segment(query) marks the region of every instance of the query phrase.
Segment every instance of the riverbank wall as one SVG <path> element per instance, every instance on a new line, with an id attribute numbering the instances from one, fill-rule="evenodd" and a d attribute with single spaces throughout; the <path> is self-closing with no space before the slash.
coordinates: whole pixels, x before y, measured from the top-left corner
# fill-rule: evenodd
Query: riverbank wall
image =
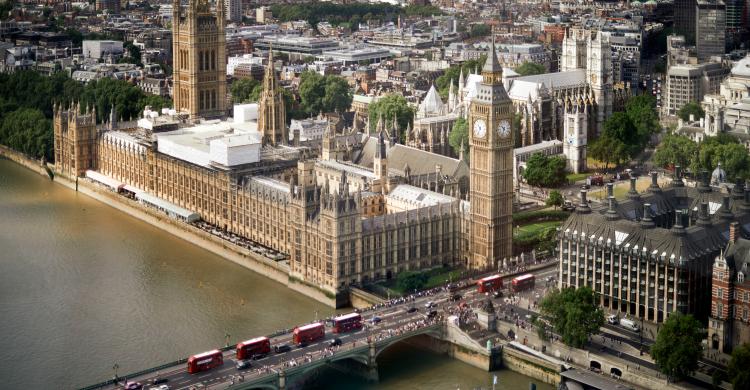
<path id="1" fill-rule="evenodd" d="M 292 290 L 302 294 L 334 308 L 343 307 L 349 303 L 349 294 L 336 296 L 289 276 L 289 270 L 286 264 L 272 260 L 186 223 L 176 220 L 161 212 L 143 205 L 83 179 L 69 178 L 56 174 L 52 180 L 56 183 L 101 202 L 113 208 L 209 251 L 252 271 L 274 280 Z M 14 162 L 43 176 L 48 176 L 47 170 L 41 163 L 7 147 L 0 145 L 0 156 Z"/>

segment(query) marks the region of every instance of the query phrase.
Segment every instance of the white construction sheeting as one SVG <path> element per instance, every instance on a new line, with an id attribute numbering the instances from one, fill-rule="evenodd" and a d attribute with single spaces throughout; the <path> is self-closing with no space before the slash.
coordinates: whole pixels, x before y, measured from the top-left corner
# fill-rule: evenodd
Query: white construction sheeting
<path id="1" fill-rule="evenodd" d="M 200 220 L 201 218 L 199 214 L 183 208 L 165 200 L 144 192 L 139 192 L 134 196 L 141 202 L 165 212 L 172 217 L 188 222 L 192 222 Z"/>
<path id="2" fill-rule="evenodd" d="M 104 175 L 92 170 L 86 170 L 86 177 L 106 186 L 111 188 L 112 190 L 117 191 L 124 187 L 124 184 L 114 179 Z"/>

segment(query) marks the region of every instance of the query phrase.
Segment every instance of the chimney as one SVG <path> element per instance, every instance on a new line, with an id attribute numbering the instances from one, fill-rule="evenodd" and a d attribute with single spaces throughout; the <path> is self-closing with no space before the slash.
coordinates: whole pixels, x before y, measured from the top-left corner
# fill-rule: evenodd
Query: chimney
<path id="1" fill-rule="evenodd" d="M 702 226 L 707 226 L 711 225 L 711 220 L 709 214 L 709 206 L 707 202 L 704 201 L 700 203 L 698 221 L 697 220 L 697 225 Z"/>
<path id="2" fill-rule="evenodd" d="M 618 218 L 618 215 L 615 209 L 615 205 L 616 201 L 614 196 L 609 196 L 608 199 L 608 209 L 606 212 L 606 218 L 609 220 L 614 220 Z"/>
<path id="3" fill-rule="evenodd" d="M 675 169 L 673 178 L 672 183 L 671 183 L 673 187 L 682 187 L 684 184 L 682 180 L 682 167 L 679 165 L 675 165 L 674 169 Z"/>
<path id="4" fill-rule="evenodd" d="M 661 190 L 658 184 L 658 172 L 652 172 L 650 173 L 651 177 L 651 184 L 649 187 L 649 191 L 652 192 L 657 192 L 661 191 Z"/>
<path id="5" fill-rule="evenodd" d="M 581 202 L 579 206 L 576 210 L 577 212 L 582 213 L 587 213 L 591 211 L 587 200 L 587 191 L 583 188 L 580 192 L 580 196 Z"/>
<path id="6" fill-rule="evenodd" d="M 739 232 L 739 225 L 737 221 L 730 223 L 729 228 L 729 242 L 732 243 L 736 242 Z"/>
<path id="7" fill-rule="evenodd" d="M 720 212 L 721 218 L 726 220 L 730 220 L 734 219 L 734 216 L 731 210 L 730 203 L 730 196 L 725 194 L 722 198 L 722 204 Z"/>
<path id="8" fill-rule="evenodd" d="M 685 229 L 683 223 L 683 214 L 682 210 L 676 210 L 675 213 L 675 222 L 671 229 L 674 235 L 682 235 L 685 233 Z"/>
<path id="9" fill-rule="evenodd" d="M 641 221 L 641 226 L 646 229 L 655 227 L 655 223 L 651 217 L 651 204 L 649 203 L 644 203 L 643 206 L 643 215 Z"/>
<path id="10" fill-rule="evenodd" d="M 637 179 L 635 177 L 631 177 L 630 180 L 630 188 L 628 194 L 628 198 L 632 200 L 638 199 L 639 197 L 638 191 L 637 191 L 636 187 L 636 183 Z"/>

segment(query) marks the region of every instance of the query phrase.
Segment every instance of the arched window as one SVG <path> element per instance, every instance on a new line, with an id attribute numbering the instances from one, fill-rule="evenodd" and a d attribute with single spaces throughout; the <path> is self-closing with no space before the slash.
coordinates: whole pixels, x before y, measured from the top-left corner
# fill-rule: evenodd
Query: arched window
<path id="1" fill-rule="evenodd" d="M 212 50 L 211 53 L 211 69 L 214 70 L 216 69 L 216 55 L 215 50 Z"/>
<path id="2" fill-rule="evenodd" d="M 204 68 L 204 63 L 203 52 L 199 52 L 199 70 L 201 70 L 201 72 Z"/>

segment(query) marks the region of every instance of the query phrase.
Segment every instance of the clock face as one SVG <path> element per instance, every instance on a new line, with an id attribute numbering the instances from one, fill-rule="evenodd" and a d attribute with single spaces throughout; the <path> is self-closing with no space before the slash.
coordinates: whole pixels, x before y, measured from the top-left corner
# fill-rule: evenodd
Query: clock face
<path id="1" fill-rule="evenodd" d="M 473 131 L 475 137 L 480 138 L 484 138 L 486 134 L 486 124 L 484 120 L 480 119 L 479 119 L 474 122 Z"/>
<path id="2" fill-rule="evenodd" d="M 502 137 L 507 137 L 510 135 L 511 127 L 510 123 L 506 120 L 502 120 L 499 122 L 498 129 L 498 134 Z"/>

